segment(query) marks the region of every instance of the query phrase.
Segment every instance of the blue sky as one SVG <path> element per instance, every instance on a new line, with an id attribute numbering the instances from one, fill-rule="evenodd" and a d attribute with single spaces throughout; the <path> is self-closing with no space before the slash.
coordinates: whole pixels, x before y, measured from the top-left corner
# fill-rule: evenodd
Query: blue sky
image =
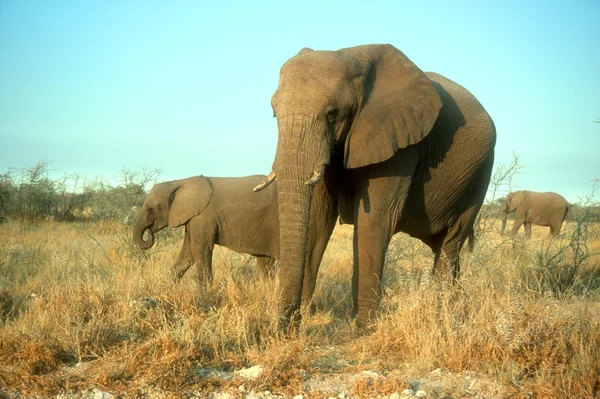
<path id="1" fill-rule="evenodd" d="M 600 117 L 600 0 L 458 1 L 251 1 L 209 1 L 93 0 L 0 0 L 0 174 L 12 167 L 29 167 L 42 160 L 50 161 L 54 176 L 76 173 L 82 176 L 114 179 L 122 169 L 162 168 L 161 181 L 201 174 L 212 176 L 237 176 L 270 172 L 278 135 L 270 104 L 281 65 L 303 47 L 332 50 L 369 43 L 392 43 L 424 70 L 439 72 L 475 93 L 494 120 L 497 128 L 496 165 L 510 163 L 515 152 L 526 169 L 513 183 L 521 189 L 559 192 L 572 202 L 590 191 L 593 178 L 600 177 L 600 124 L 593 122 Z"/>

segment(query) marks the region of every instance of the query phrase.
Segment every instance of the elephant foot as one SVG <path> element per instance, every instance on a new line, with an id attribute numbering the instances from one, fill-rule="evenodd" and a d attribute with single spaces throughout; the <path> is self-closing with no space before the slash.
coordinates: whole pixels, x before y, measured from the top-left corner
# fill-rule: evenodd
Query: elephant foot
<path id="1" fill-rule="evenodd" d="M 353 316 L 354 318 L 353 322 L 353 326 L 358 334 L 369 334 L 373 332 L 376 328 L 377 324 L 377 309 L 363 309 L 354 312 Z"/>
<path id="2" fill-rule="evenodd" d="M 369 335 L 376 331 L 377 325 L 376 320 L 371 318 L 360 318 L 356 317 L 352 322 L 351 329 L 355 336 Z"/>
<path id="3" fill-rule="evenodd" d="M 176 283 L 180 281 L 191 266 L 194 263 L 188 263 L 190 264 L 182 265 L 176 265 L 172 267 L 171 272 L 171 277 L 173 282 Z"/>
<path id="4" fill-rule="evenodd" d="M 292 309 L 288 307 L 279 313 L 283 316 L 279 316 L 279 331 L 285 336 L 294 336 L 299 330 L 302 320 L 302 315 L 300 309 Z"/>
<path id="5" fill-rule="evenodd" d="M 303 305 L 303 307 L 309 316 L 314 316 L 316 313 L 316 306 L 312 301 L 308 304 Z"/>

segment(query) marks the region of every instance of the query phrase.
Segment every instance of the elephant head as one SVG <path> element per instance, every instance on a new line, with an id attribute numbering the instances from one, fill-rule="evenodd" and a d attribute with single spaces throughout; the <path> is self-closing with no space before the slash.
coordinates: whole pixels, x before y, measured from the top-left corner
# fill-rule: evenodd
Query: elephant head
<path id="1" fill-rule="evenodd" d="M 525 193 L 522 191 L 515 191 L 517 192 L 512 192 L 508 194 L 505 198 L 504 203 L 504 210 L 503 208 L 504 215 L 502 219 L 501 230 L 501 234 L 504 234 L 506 227 L 507 222 L 508 214 L 514 212 L 525 199 Z"/>
<path id="2" fill-rule="evenodd" d="M 272 173 L 256 190 L 262 189 L 277 177 L 281 249 L 280 271 L 282 311 L 287 320 L 300 306 L 311 201 L 311 187 L 319 182 L 334 153 L 343 153 L 344 168 L 356 168 L 385 161 L 394 155 L 397 150 L 419 142 L 431 131 L 442 105 L 441 100 L 429 78 L 402 53 L 391 45 L 368 45 L 333 51 L 315 51 L 305 48 L 285 63 L 281 69 L 278 87 L 272 98 L 272 106 L 278 125 L 278 144 Z"/>
<path id="3" fill-rule="evenodd" d="M 193 217 L 204 211 L 210 201 L 213 191 L 212 185 L 208 179 L 202 176 L 156 184 L 149 193 L 145 201 L 133 231 L 133 238 L 136 244 L 142 249 L 148 249 L 154 245 L 154 234 L 168 226 L 172 228 L 180 226 L 186 223 Z M 149 236 L 146 241 L 143 236 L 148 231 Z"/>
<path id="4" fill-rule="evenodd" d="M 509 193 L 505 199 L 505 208 L 504 210 L 507 214 L 515 211 L 519 205 L 523 203 L 525 199 L 525 193 L 522 191 L 518 191 L 510 193 Z"/>

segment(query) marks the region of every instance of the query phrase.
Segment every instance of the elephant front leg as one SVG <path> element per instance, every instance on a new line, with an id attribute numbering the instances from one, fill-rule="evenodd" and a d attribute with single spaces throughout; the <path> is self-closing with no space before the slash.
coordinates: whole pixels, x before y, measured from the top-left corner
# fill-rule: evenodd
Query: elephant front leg
<path id="1" fill-rule="evenodd" d="M 359 183 L 354 191 L 353 275 L 352 280 L 353 304 L 353 314 L 356 318 L 357 327 L 367 327 L 375 317 L 381 300 L 381 280 L 386 252 L 405 206 L 415 170 L 418 164 L 419 155 L 414 150 L 404 151 L 402 161 L 393 166 L 396 176 L 390 177 L 381 177 L 376 169 L 368 169 L 356 172 Z"/>
<path id="2" fill-rule="evenodd" d="M 526 238 L 530 239 L 532 234 L 532 222 L 524 222 L 524 226 L 525 234 Z"/>
<path id="3" fill-rule="evenodd" d="M 524 223 L 524 219 L 522 218 L 515 218 L 513 225 L 512 234 L 515 235 L 516 235 L 521 227 Z"/>
<path id="4" fill-rule="evenodd" d="M 376 212 L 372 210 L 368 213 L 358 212 L 354 227 L 353 248 L 354 257 L 353 264 L 352 289 L 353 295 L 353 314 L 356 318 L 356 322 L 359 327 L 367 327 L 375 317 L 381 300 L 381 280 L 386 252 L 393 233 L 394 222 L 388 212 Z"/>
<path id="5" fill-rule="evenodd" d="M 188 227 L 186 224 L 185 229 L 184 241 L 182 246 L 178 257 L 176 261 L 172 267 L 171 272 L 172 277 L 175 282 L 179 281 L 184 275 L 194 262 L 191 249 L 191 241 L 190 232 Z"/>
<path id="6" fill-rule="evenodd" d="M 200 288 L 205 287 L 212 282 L 213 278 L 212 269 L 212 261 L 215 242 L 217 235 L 217 228 L 216 224 L 195 218 L 190 221 L 189 226 L 190 230 L 191 250 L 193 258 L 197 271 L 197 278 Z"/>
<path id="7" fill-rule="evenodd" d="M 198 250 L 200 253 L 195 257 L 200 260 L 195 261 L 197 272 L 197 279 L 200 287 L 204 287 L 212 283 L 213 279 L 212 268 L 212 263 L 213 251 L 214 247 L 208 247 L 208 246 Z"/>
<path id="8" fill-rule="evenodd" d="M 312 301 L 316 285 L 319 268 L 325 251 L 336 224 L 338 214 L 337 209 L 337 203 L 334 197 L 327 193 L 325 187 L 315 187 L 313 194 L 313 205 L 311 208 L 311 216 L 309 228 L 309 234 L 302 293 L 302 306 L 307 309 L 313 315 L 316 309 Z"/>

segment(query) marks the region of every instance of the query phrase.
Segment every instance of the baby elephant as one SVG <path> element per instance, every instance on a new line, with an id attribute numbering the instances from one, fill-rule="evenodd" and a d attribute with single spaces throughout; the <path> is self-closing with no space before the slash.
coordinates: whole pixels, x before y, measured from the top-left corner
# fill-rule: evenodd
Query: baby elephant
<path id="1" fill-rule="evenodd" d="M 551 192 L 546 192 L 542 193 L 529 191 L 516 191 L 508 194 L 505 200 L 504 215 L 501 231 L 503 234 L 506 226 L 506 220 L 509 213 L 516 212 L 512 233 L 515 234 L 524 223 L 526 236 L 531 238 L 531 228 L 532 224 L 550 227 L 550 234 L 554 236 L 558 234 L 569 209 L 569 205 L 565 198 L 558 194 Z"/>
<path id="2" fill-rule="evenodd" d="M 214 244 L 221 245 L 237 252 L 254 255 L 266 276 L 273 261 L 279 257 L 279 225 L 278 218 L 277 185 L 273 184 L 259 192 L 253 192 L 254 187 L 265 180 L 266 176 L 256 175 L 236 178 L 220 178 L 199 176 L 156 184 L 148 194 L 133 231 L 134 242 L 142 249 L 148 249 L 154 245 L 154 234 L 168 226 L 172 228 L 185 225 L 184 242 L 173 268 L 174 277 L 181 278 L 192 264 L 196 264 L 200 282 L 205 283 L 212 280 L 212 261 Z M 323 193 L 316 195 L 327 195 L 329 210 L 323 214 L 331 215 L 327 218 L 314 218 L 319 227 L 309 226 L 309 237 L 307 259 L 307 289 L 314 290 L 314 281 L 322 256 L 335 225 L 337 206 L 334 198 L 326 194 L 326 190 L 322 187 Z M 143 238 L 147 231 L 148 239 Z M 311 297 L 313 292 L 307 292 Z"/>

